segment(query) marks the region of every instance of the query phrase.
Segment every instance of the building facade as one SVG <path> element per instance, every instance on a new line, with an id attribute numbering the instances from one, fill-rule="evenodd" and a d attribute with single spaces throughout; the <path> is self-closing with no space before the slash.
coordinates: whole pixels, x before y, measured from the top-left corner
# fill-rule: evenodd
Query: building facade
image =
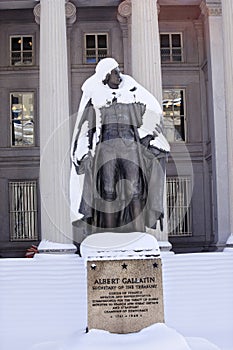
<path id="1" fill-rule="evenodd" d="M 155 233 L 160 241 L 170 241 L 175 252 L 195 252 L 219 250 L 223 249 L 232 231 L 231 206 L 232 181 L 231 172 L 231 117 L 232 63 L 229 57 L 233 43 L 230 18 L 233 8 L 230 0 L 142 0 L 102 0 L 98 1 L 86 0 L 46 0 L 8 1 L 0 0 L 0 39 L 2 46 L 0 53 L 0 117 L 1 121 L 0 136 L 0 256 L 5 257 L 23 257 L 27 248 L 43 239 L 64 242 L 75 240 L 75 228 L 70 227 L 68 198 L 69 148 L 83 82 L 93 73 L 96 64 L 102 57 L 113 57 L 118 61 L 122 71 L 131 75 L 155 95 L 163 107 L 165 133 L 171 145 L 171 153 L 167 166 L 166 196 L 167 200 L 167 222 L 166 233 Z"/>

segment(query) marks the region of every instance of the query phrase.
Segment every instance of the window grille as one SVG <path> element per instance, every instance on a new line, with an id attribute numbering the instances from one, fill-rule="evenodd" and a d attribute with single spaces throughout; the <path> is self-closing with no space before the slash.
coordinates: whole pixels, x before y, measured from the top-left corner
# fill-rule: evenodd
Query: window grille
<path id="1" fill-rule="evenodd" d="M 10 214 L 10 241 L 17 241 L 38 240 L 37 219 L 37 185 L 36 181 L 16 181 L 12 182 L 9 182 Z"/>
<path id="2" fill-rule="evenodd" d="M 188 177 L 167 177 L 167 201 L 168 223 L 168 228 L 169 236 L 192 236 L 191 223 L 191 209 L 190 205 L 191 195 L 191 179 Z"/>
<path id="3" fill-rule="evenodd" d="M 186 141 L 186 130 L 185 120 L 186 122 L 185 113 L 185 91 L 182 89 L 163 89 L 163 105 L 164 127 L 164 132 L 168 141 L 173 142 Z"/>
<path id="4" fill-rule="evenodd" d="M 10 64 L 14 66 L 21 65 L 32 65 L 33 63 L 33 53 L 34 55 L 33 49 L 34 51 L 33 44 L 33 38 L 34 37 L 25 35 L 26 36 L 11 36 L 10 39 Z"/>
<path id="5" fill-rule="evenodd" d="M 93 63 L 97 63 L 102 59 L 107 57 L 108 55 L 108 34 L 104 33 L 100 33 L 102 34 L 85 34 L 85 57 L 84 61 L 89 64 Z"/>
<path id="6" fill-rule="evenodd" d="M 160 36 L 160 43 L 161 57 L 161 61 L 162 63 L 169 62 L 182 62 L 183 60 L 183 51 L 182 38 L 182 34 L 180 33 L 161 33 Z"/>
<path id="7" fill-rule="evenodd" d="M 10 94 L 11 106 L 11 135 L 12 133 L 11 142 L 11 146 L 34 146 L 34 92 L 15 92 Z"/>

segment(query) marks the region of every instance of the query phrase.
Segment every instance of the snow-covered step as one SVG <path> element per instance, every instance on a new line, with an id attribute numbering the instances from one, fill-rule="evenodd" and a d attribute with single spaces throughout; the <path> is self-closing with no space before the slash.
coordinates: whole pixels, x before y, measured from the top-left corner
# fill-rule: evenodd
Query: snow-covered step
<path id="1" fill-rule="evenodd" d="M 77 254 L 66 255 L 39 255 L 34 259 L 0 259 L 0 350 L 32 350 L 31 345 L 43 342 L 58 341 L 78 332 L 85 332 L 86 323 L 86 278 L 84 262 Z M 186 337 L 202 337 L 218 345 L 221 350 L 233 350 L 233 300 L 232 296 L 233 290 L 233 253 L 203 253 L 201 254 L 166 254 L 162 256 L 165 315 L 166 325 L 176 330 Z"/>
<path id="2" fill-rule="evenodd" d="M 85 271 L 83 259 L 74 254 L 73 255 L 47 256 L 42 259 L 0 259 L 0 350 L 16 350 L 12 346 L 11 342 L 17 340 L 17 350 L 25 349 L 31 343 L 33 339 L 40 341 L 61 338 L 76 331 L 78 329 L 85 329 L 86 325 L 86 302 Z"/>

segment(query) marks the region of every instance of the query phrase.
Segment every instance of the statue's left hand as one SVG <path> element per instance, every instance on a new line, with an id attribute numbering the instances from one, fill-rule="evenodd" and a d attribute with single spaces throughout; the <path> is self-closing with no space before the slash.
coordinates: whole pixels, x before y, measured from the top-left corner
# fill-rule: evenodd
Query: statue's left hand
<path id="1" fill-rule="evenodd" d="M 164 152 L 170 152 L 170 147 L 166 139 L 162 133 L 161 129 L 159 125 L 157 125 L 156 129 L 153 134 L 154 134 L 154 140 L 153 138 L 150 142 L 150 146 L 154 147 Z"/>
<path id="2" fill-rule="evenodd" d="M 80 174 L 85 174 L 87 170 L 92 164 L 93 157 L 92 156 L 91 152 L 89 151 L 87 155 L 85 155 L 79 162 L 78 160 L 78 164 L 75 164 L 74 163 L 75 167 L 77 174 L 82 175 Z"/>

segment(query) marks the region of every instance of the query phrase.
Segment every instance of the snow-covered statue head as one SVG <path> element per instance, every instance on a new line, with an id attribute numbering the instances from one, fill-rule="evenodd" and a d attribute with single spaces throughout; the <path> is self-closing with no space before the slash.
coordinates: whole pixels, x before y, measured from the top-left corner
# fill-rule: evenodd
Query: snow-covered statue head
<path id="1" fill-rule="evenodd" d="M 70 187 L 71 209 L 72 222 L 85 231 L 84 235 L 101 231 L 126 232 L 145 231 L 146 227 L 155 228 L 158 220 L 162 229 L 163 215 L 163 202 L 165 167 L 165 162 L 170 149 L 168 144 L 162 132 L 162 111 L 157 99 L 131 77 L 121 73 L 117 62 L 112 58 L 107 58 L 102 60 L 96 65 L 95 74 L 86 80 L 82 87 L 83 94 L 80 104 L 71 148 L 72 164 Z"/>
<path id="2" fill-rule="evenodd" d="M 97 65 L 95 71 L 96 72 L 95 75 L 100 82 L 103 82 L 108 74 L 111 74 L 112 70 L 117 69 L 119 69 L 119 66 L 116 60 L 112 58 L 104 58 L 106 59 L 102 59 Z"/>

